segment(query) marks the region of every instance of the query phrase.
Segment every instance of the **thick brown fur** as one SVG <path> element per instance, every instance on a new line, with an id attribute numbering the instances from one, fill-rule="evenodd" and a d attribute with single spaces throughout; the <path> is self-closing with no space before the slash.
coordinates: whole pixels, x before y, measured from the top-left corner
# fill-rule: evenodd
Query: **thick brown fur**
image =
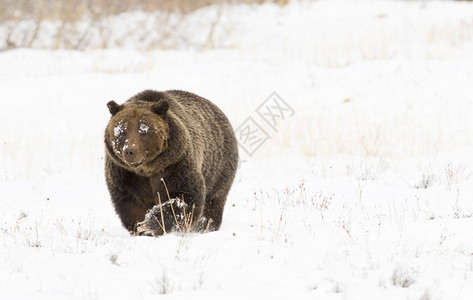
<path id="1" fill-rule="evenodd" d="M 105 175 L 112 202 L 125 228 L 133 233 L 137 233 L 137 225 L 146 227 L 148 235 L 161 235 L 164 231 L 145 220 L 145 214 L 159 204 L 170 200 L 162 178 L 167 186 L 171 198 L 180 198 L 185 202 L 188 212 L 192 212 L 192 230 L 218 230 L 221 224 L 225 202 L 235 176 L 238 161 L 237 142 L 232 128 L 228 120 L 217 106 L 205 99 L 189 92 L 174 90 L 161 92 L 150 90 L 144 90 L 120 105 L 111 100 L 108 104 L 112 116 L 105 131 Z M 165 224 L 176 223 L 169 211 L 162 213 L 169 219 L 163 220 Z M 161 221 L 162 215 L 152 215 L 153 221 Z M 164 205 L 152 211 L 159 212 Z"/>

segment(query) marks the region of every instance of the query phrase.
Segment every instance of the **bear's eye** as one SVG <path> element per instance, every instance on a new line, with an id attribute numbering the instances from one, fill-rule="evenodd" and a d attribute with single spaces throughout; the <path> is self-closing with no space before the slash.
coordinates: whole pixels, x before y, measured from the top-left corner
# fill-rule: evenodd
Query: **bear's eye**
<path id="1" fill-rule="evenodd" d="M 149 130 L 149 126 L 145 125 L 147 124 L 140 123 L 140 125 L 138 131 L 141 136 L 146 136 Z"/>
<path id="2" fill-rule="evenodd" d="M 124 131 L 120 132 L 120 133 L 117 137 L 117 138 L 122 139 L 127 137 L 127 132 L 125 131 Z"/>
<path id="3" fill-rule="evenodd" d="M 121 138 L 127 135 L 126 132 L 127 127 L 127 123 L 123 123 L 123 122 L 124 121 L 120 120 L 117 125 L 113 128 L 113 134 L 115 138 Z"/>

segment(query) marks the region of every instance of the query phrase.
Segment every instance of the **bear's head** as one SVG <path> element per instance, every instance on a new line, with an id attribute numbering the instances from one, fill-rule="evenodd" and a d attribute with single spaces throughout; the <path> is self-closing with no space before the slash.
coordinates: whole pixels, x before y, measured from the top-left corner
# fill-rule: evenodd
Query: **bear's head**
<path id="1" fill-rule="evenodd" d="M 167 148 L 170 129 L 166 119 L 166 114 L 169 108 L 169 103 L 163 99 L 156 103 L 149 103 L 129 105 L 119 105 L 114 101 L 110 101 L 107 105 L 112 116 L 108 124 L 106 131 L 106 142 L 112 155 L 130 169 L 138 169 L 148 162 L 152 161 Z"/>

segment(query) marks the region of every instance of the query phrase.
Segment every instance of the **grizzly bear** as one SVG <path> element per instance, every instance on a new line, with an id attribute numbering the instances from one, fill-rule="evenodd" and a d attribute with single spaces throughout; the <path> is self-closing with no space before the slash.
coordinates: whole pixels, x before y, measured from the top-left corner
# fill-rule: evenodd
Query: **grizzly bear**
<path id="1" fill-rule="evenodd" d="M 230 122 L 219 108 L 208 100 L 189 92 L 177 90 L 161 91 L 145 90 L 128 99 L 125 103 L 120 105 L 111 100 L 107 105 L 112 116 L 105 130 L 105 171 L 106 181 L 115 210 L 124 226 L 131 234 L 157 236 L 176 230 L 185 231 L 213 231 L 219 229 L 226 200 L 237 170 L 238 158 L 238 148 L 236 138 Z"/>

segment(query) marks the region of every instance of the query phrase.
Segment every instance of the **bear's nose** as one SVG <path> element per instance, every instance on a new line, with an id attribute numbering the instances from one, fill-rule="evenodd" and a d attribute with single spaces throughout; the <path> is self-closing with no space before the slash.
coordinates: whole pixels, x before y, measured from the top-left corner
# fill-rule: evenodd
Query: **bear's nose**
<path id="1" fill-rule="evenodd" d="M 129 161 L 131 161 L 135 158 L 137 151 L 133 148 L 129 147 L 124 150 L 124 154 L 125 158 Z"/>

